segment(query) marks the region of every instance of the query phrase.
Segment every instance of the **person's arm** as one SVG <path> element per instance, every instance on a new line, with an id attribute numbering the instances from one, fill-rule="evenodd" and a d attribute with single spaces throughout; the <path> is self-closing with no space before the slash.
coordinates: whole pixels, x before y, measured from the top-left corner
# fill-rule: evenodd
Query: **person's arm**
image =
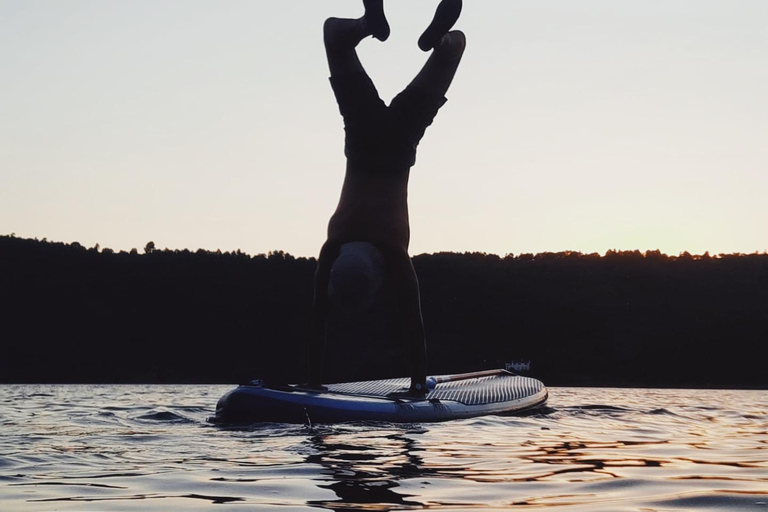
<path id="1" fill-rule="evenodd" d="M 328 287 L 331 267 L 338 256 L 339 250 L 338 244 L 326 242 L 319 253 L 315 275 L 315 287 L 310 322 L 310 329 L 307 346 L 307 386 L 320 388 L 322 383 L 323 357 L 325 342 L 325 329 L 329 306 Z"/>
<path id="2" fill-rule="evenodd" d="M 378 247 L 384 256 L 402 317 L 408 351 L 410 355 L 411 371 L 411 385 L 409 393 L 418 396 L 422 396 L 427 393 L 426 382 L 426 341 L 421 309 L 419 285 L 416 273 L 406 249 L 399 247 Z"/>

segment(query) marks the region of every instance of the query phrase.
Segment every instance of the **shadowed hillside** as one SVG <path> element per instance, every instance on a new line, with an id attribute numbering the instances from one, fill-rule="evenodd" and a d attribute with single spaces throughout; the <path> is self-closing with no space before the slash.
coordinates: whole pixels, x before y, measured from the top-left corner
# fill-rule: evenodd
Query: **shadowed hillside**
<path id="1" fill-rule="evenodd" d="M 636 251 L 586 255 L 572 252 L 500 257 L 494 255 L 442 253 L 413 258 L 420 279 L 431 374 L 496 367 L 512 360 L 531 360 L 531 374 L 551 385 L 612 385 L 713 387 L 768 387 L 765 364 L 768 353 L 768 254 L 668 257 L 660 253 Z M 0 238 L 0 304 L 2 316 L 1 382 L 238 382 L 259 376 L 287 380 L 301 379 L 315 259 L 294 258 L 280 251 L 251 257 L 238 251 L 233 253 L 156 250 L 151 242 L 143 251 L 122 252 L 4 236 Z M 367 378 L 405 374 L 393 304 L 384 305 L 383 313 L 367 317 L 352 329 L 333 327 L 328 349 L 328 380 Z"/>

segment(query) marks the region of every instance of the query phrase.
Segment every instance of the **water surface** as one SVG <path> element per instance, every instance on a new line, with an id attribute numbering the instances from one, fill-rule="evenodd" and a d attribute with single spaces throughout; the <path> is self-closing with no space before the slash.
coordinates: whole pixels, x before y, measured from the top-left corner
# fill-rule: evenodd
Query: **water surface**
<path id="1" fill-rule="evenodd" d="M 327 426 L 268 424 L 236 429 L 208 424 L 218 397 L 233 386 L 0 385 L 0 507 L 3 511 L 96 510 L 132 511 L 187 510 L 369 511 L 404 510 L 474 511 L 547 508 L 571 511 L 618 511 L 743 510 L 768 511 L 768 391 L 734 391 L 550 388 L 550 407 L 541 413 L 522 417 L 492 417 L 435 424 L 351 424 Z"/>

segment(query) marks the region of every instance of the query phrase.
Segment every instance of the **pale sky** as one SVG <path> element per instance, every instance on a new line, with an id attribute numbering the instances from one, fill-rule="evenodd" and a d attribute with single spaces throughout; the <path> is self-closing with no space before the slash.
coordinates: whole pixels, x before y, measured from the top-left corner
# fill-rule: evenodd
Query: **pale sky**
<path id="1" fill-rule="evenodd" d="M 593 252 L 658 249 L 670 254 L 768 251 L 768 37 L 768 0 L 467 0 L 457 27 L 467 33 L 468 47 L 445 105 L 422 141 L 410 182 L 411 252 L 480 251 L 498 254 L 570 250 Z M 254 254 L 280 249 L 298 256 L 315 256 L 325 238 L 327 222 L 337 203 L 344 174 L 343 127 L 329 83 L 320 29 L 326 16 L 357 17 L 363 13 L 361 0 L 220 1 L 178 0 L 0 0 L 0 233 L 128 250 L 153 240 L 158 248 L 242 250 Z M 361 59 L 387 102 L 407 84 L 428 57 L 415 44 L 431 17 L 438 0 L 385 0 L 393 36 L 385 44 L 368 38 L 359 47 Z"/>

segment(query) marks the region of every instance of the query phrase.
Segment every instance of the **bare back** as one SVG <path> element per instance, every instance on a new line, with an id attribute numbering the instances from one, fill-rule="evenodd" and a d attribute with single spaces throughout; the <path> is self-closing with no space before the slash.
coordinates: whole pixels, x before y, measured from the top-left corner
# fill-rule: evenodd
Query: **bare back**
<path id="1" fill-rule="evenodd" d="M 382 244 L 407 250 L 409 244 L 410 232 L 407 199 L 407 192 L 409 173 L 408 169 L 385 172 L 378 170 L 374 172 L 368 172 L 348 166 L 339 203 L 336 210 L 329 223 L 328 236 L 329 240 L 345 241 L 366 241 L 375 244 Z"/>

